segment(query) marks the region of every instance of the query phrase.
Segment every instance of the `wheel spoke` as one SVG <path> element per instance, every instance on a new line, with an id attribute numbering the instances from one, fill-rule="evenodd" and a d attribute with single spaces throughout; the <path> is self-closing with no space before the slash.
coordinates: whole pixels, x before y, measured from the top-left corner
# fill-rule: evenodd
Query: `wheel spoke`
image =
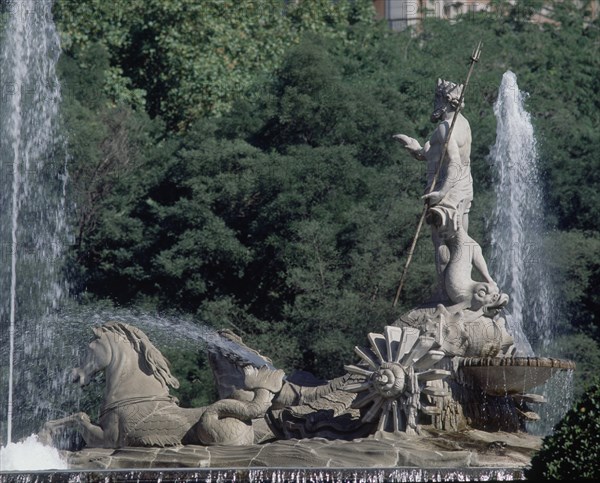
<path id="1" fill-rule="evenodd" d="M 370 349 L 366 348 L 355 347 L 355 353 L 366 363 L 374 370 L 378 370 L 379 365 L 377 362 L 377 357 L 375 353 Z"/>
<path id="2" fill-rule="evenodd" d="M 390 414 L 392 406 L 392 402 L 391 400 L 387 400 L 382 410 L 382 411 L 378 427 L 379 432 L 380 431 L 385 431 L 388 425 L 388 423 L 390 419 Z"/>
<path id="3" fill-rule="evenodd" d="M 382 406 L 384 405 L 385 401 L 385 400 L 380 398 L 374 401 L 374 403 L 369 410 L 361 419 L 362 420 L 366 422 L 370 422 L 374 421 L 378 414 Z"/>
<path id="4" fill-rule="evenodd" d="M 430 349 L 436 340 L 432 337 L 420 336 L 417 341 L 409 352 L 404 357 L 401 362 L 405 366 L 411 365 L 423 357 Z"/>
<path id="5" fill-rule="evenodd" d="M 416 362 L 414 364 L 414 370 L 419 371 L 431 368 L 431 367 L 445 356 L 444 352 L 436 350 L 431 350 Z"/>
<path id="6" fill-rule="evenodd" d="M 386 326 L 384 330 L 385 338 L 387 342 L 387 362 L 398 362 L 396 360 L 399 356 L 400 347 L 404 332 L 402 328 L 393 326 Z"/>
<path id="7" fill-rule="evenodd" d="M 349 384 L 343 387 L 343 389 L 349 392 L 357 393 L 360 392 L 364 391 L 370 388 L 371 386 L 371 382 L 369 381 L 365 381 L 367 382 L 359 383 Z"/>
<path id="8" fill-rule="evenodd" d="M 371 377 L 374 373 L 374 372 L 368 369 L 364 368 L 354 365 L 345 365 L 344 367 L 346 371 L 356 374 L 362 375 L 367 377 Z"/>
<path id="9" fill-rule="evenodd" d="M 353 408 L 360 409 L 366 406 L 371 402 L 378 398 L 380 396 L 375 392 L 370 392 L 368 393 L 364 393 L 358 397 L 358 398 L 353 401 L 352 406 Z"/>
<path id="10" fill-rule="evenodd" d="M 387 343 L 383 335 L 374 333 L 369 333 L 368 336 L 371 346 L 373 350 L 378 357 L 381 363 L 386 362 L 387 360 Z"/>

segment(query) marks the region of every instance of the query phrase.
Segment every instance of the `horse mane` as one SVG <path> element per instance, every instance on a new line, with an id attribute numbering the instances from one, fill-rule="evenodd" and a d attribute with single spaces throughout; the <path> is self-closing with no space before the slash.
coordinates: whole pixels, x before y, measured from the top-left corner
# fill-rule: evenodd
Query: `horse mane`
<path id="1" fill-rule="evenodd" d="M 179 381 L 171 374 L 169 362 L 140 329 L 121 322 L 112 321 L 104 324 L 101 328 L 104 332 L 109 332 L 123 336 L 128 340 L 134 349 L 141 357 L 142 361 L 151 374 L 165 387 L 170 386 L 174 388 L 179 388 Z"/>

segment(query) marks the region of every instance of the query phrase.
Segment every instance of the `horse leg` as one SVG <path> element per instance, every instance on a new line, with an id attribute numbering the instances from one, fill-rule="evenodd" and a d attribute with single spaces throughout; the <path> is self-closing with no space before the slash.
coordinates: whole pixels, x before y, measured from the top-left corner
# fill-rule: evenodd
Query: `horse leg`
<path id="1" fill-rule="evenodd" d="M 88 446 L 93 447 L 105 447 L 105 436 L 102 428 L 91 423 L 89 416 L 85 412 L 80 412 L 63 418 L 49 421 L 45 423 L 43 428 L 38 437 L 43 442 L 51 442 L 54 435 L 60 430 L 72 428 L 78 431 L 82 436 Z"/>

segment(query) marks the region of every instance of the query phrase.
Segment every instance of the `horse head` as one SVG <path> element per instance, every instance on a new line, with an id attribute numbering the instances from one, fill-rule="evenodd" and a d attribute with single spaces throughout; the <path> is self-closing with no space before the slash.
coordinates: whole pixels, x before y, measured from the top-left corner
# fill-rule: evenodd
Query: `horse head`
<path id="1" fill-rule="evenodd" d="M 169 386 L 176 388 L 179 387 L 179 381 L 171 374 L 168 362 L 161 353 L 141 330 L 127 324 L 119 322 L 108 322 L 101 326 L 92 328 L 94 336 L 89 345 L 82 365 L 72 370 L 72 381 L 83 386 L 87 385 L 95 374 L 110 367 L 115 371 L 123 371 L 126 363 L 137 369 L 139 373 L 153 378 L 167 391 Z M 134 373 L 128 369 L 128 373 Z"/>
<path id="2" fill-rule="evenodd" d="M 113 358 L 113 345 L 106 333 L 101 327 L 92 327 L 94 336 L 89 344 L 81 366 L 72 369 L 71 374 L 72 383 L 79 383 L 82 387 L 87 385 L 97 373 L 105 369 L 111 362 Z"/>

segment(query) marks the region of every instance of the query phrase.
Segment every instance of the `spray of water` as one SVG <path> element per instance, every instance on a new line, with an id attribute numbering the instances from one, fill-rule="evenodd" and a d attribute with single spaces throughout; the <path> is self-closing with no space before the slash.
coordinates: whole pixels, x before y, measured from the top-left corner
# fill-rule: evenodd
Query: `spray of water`
<path id="1" fill-rule="evenodd" d="M 1 393 L 7 395 L 6 405 L 0 405 L 0 414 L 7 443 L 11 442 L 16 428 L 17 437 L 30 433 L 30 422 L 48 409 L 53 383 L 46 375 L 50 355 L 60 351 L 60 345 L 55 345 L 52 326 L 37 323 L 58 309 L 66 294 L 66 286 L 61 276 L 62 255 L 67 225 L 65 215 L 66 158 L 64 154 L 64 141 L 59 134 L 59 120 L 60 88 L 55 69 L 60 52 L 59 38 L 53 24 L 50 0 L 22 0 L 3 4 L 2 15 L 0 57 L 0 84 L 2 88 L 0 126 L 1 217 L 0 222 L 0 332 L 8 334 L 8 338 L 3 337 L 0 349 L 1 367 L 8 367 L 8 371 L 0 374 Z M 19 415 L 12 412 L 17 406 Z"/>
<path id="2" fill-rule="evenodd" d="M 173 315 L 169 316 L 125 309 L 110 308 L 101 310 L 92 308 L 77 307 L 72 314 L 63 313 L 62 318 L 64 325 L 73 327 L 73 333 L 80 333 L 79 341 L 88 339 L 91 334 L 91 327 L 114 321 L 132 325 L 142 330 L 159 347 L 179 348 L 190 351 L 197 351 L 212 350 L 241 362 L 259 367 L 265 366 L 274 369 L 270 361 L 258 355 L 253 351 L 222 336 L 214 328 L 182 315 L 177 316 Z"/>
<path id="3" fill-rule="evenodd" d="M 34 434 L 21 441 L 16 443 L 10 443 L 5 447 L 0 447 L 0 471 L 11 471 L 40 470 L 49 469 L 58 470 L 67 469 L 68 465 L 56 448 L 42 444 Z"/>
<path id="4" fill-rule="evenodd" d="M 491 266 L 498 285 L 511 296 L 507 321 L 515 336 L 520 354 L 530 356 L 534 353 L 532 347 L 539 351 L 548 344 L 552 333 L 552 324 L 556 316 L 553 304 L 554 296 L 551 279 L 548 275 L 543 256 L 544 218 L 544 206 L 538 164 L 539 157 L 533 126 L 529 115 L 524 106 L 526 94 L 518 89 L 516 74 L 508 70 L 503 76 L 494 110 L 497 121 L 496 144 L 491 148 L 490 161 L 497 177 L 495 181 L 496 207 L 490 222 L 491 240 Z"/>
<path id="5" fill-rule="evenodd" d="M 526 94 L 518 88 L 516 75 L 508 70 L 503 76 L 494 110 L 497 121 L 496 144 L 491 148 L 490 159 L 496 178 L 495 183 L 496 207 L 490 221 L 491 243 L 491 271 L 501 289 L 510 295 L 511 300 L 506 317 L 507 323 L 515 339 L 519 356 L 545 355 L 552 338 L 553 326 L 558 317 L 557 298 L 544 254 L 544 201 L 540 178 L 538 149 L 530 116 L 525 109 Z M 544 424 L 537 423 L 529 429 L 540 434 L 549 434 L 554 423 L 566 412 L 573 391 L 568 374 L 554 376 L 544 387 L 538 389 L 549 403 L 537 410 Z"/>

